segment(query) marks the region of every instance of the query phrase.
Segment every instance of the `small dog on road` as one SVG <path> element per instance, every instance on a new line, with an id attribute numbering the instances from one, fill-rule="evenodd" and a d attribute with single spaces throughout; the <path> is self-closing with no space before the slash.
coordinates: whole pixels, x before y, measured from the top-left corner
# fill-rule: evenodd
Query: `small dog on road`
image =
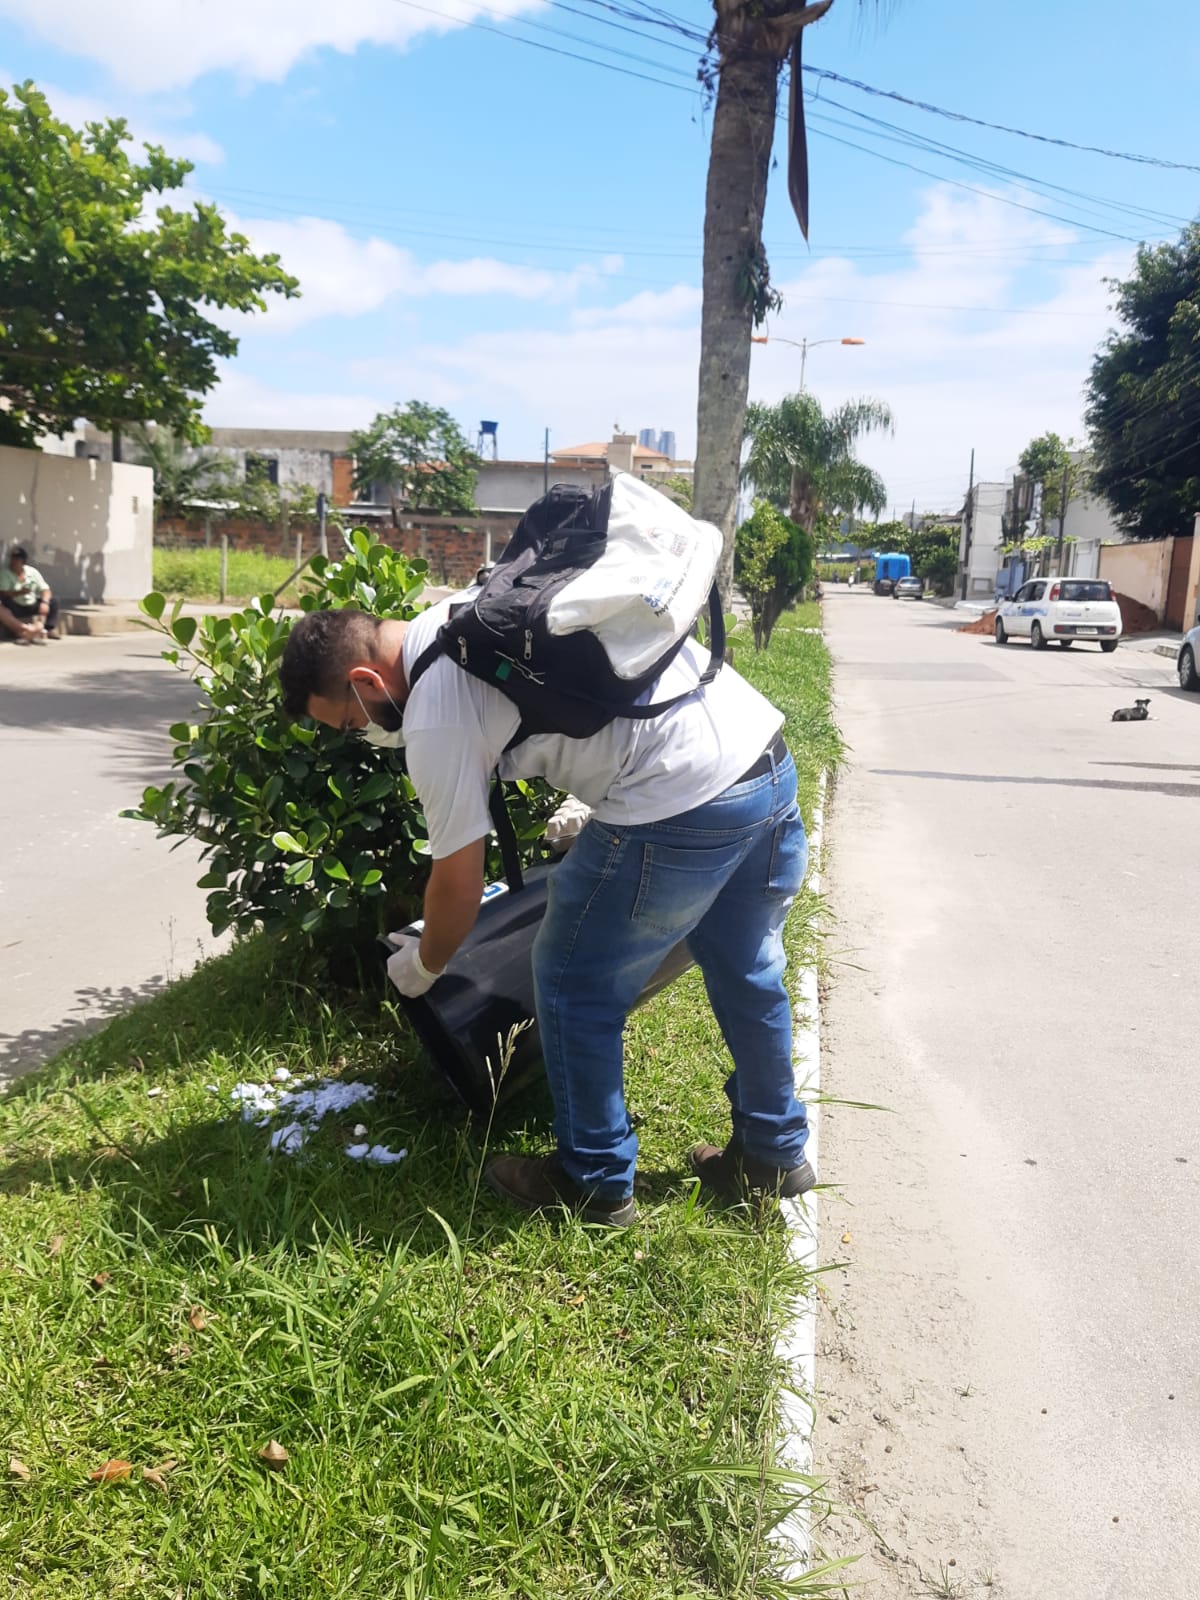
<path id="1" fill-rule="evenodd" d="M 1111 720 L 1115 722 L 1138 721 L 1149 719 L 1149 698 L 1136 699 L 1134 706 L 1118 709 L 1113 712 Z"/>

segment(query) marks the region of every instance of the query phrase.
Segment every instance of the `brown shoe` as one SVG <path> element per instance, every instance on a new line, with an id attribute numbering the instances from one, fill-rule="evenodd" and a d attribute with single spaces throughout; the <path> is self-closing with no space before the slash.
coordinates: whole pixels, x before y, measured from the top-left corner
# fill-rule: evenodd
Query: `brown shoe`
<path id="1" fill-rule="evenodd" d="M 501 1156 L 490 1162 L 485 1171 L 485 1180 L 495 1193 L 512 1204 L 531 1212 L 552 1211 L 566 1208 L 588 1222 L 619 1228 L 630 1227 L 636 1219 L 636 1205 L 632 1196 L 620 1199 L 607 1199 L 584 1191 L 565 1173 L 558 1156 L 554 1154 L 543 1158 Z"/>
<path id="2" fill-rule="evenodd" d="M 708 1144 L 699 1144 L 690 1151 L 690 1166 L 703 1187 L 729 1203 L 772 1198 L 797 1198 L 816 1185 L 815 1171 L 806 1160 L 793 1168 L 783 1168 L 770 1165 L 746 1154 L 736 1140 L 731 1140 L 724 1150 Z"/>

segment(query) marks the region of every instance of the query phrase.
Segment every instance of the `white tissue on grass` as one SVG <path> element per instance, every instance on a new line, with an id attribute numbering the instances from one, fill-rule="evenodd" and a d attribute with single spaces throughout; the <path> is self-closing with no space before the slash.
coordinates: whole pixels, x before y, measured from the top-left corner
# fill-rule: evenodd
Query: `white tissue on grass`
<path id="1" fill-rule="evenodd" d="M 355 1125 L 353 1132 L 353 1136 L 356 1140 L 360 1140 L 366 1137 L 368 1130 L 366 1126 L 360 1123 Z"/>
<path id="2" fill-rule="evenodd" d="M 276 1115 L 289 1119 L 272 1131 L 269 1141 L 270 1152 L 293 1156 L 301 1152 L 323 1118 L 375 1098 L 375 1087 L 362 1083 L 328 1079 L 282 1093 L 273 1085 L 239 1082 L 231 1092 L 231 1100 L 241 1106 L 242 1119 L 266 1128 Z M 406 1151 L 394 1152 L 382 1145 L 370 1146 L 366 1143 L 349 1147 L 345 1153 L 353 1159 L 364 1159 L 381 1164 L 396 1162 L 406 1155 Z M 358 1123 L 353 1131 L 356 1138 L 366 1136 L 366 1126 Z M 279 1068 L 274 1075 L 290 1078 L 287 1069 Z"/>
<path id="3" fill-rule="evenodd" d="M 407 1149 L 394 1151 L 384 1145 L 378 1144 L 370 1146 L 364 1142 L 346 1147 L 345 1154 L 349 1159 L 364 1160 L 376 1164 L 393 1164 L 407 1157 Z"/>
<path id="4" fill-rule="evenodd" d="M 278 1067 L 273 1074 L 274 1081 L 281 1083 L 289 1081 L 292 1075 L 287 1067 Z"/>
<path id="5" fill-rule="evenodd" d="M 248 1121 L 253 1120 L 262 1113 L 273 1113 L 276 1108 L 276 1099 L 275 1092 L 262 1085 L 249 1082 L 238 1082 L 231 1091 L 231 1099 L 242 1107 L 242 1119 Z"/>
<path id="6" fill-rule="evenodd" d="M 300 1122 L 291 1122 L 273 1132 L 268 1145 L 271 1151 L 284 1154 L 296 1154 L 302 1149 L 310 1133 Z"/>

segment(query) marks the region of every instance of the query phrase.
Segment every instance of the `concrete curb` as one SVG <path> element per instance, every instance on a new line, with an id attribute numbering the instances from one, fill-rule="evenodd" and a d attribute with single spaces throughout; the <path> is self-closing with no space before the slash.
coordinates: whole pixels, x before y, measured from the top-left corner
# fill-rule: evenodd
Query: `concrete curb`
<path id="1" fill-rule="evenodd" d="M 812 1474 L 812 1433 L 815 1413 L 816 1303 L 815 1292 L 794 1306 L 794 1318 L 782 1331 L 775 1351 L 794 1376 L 794 1386 L 782 1396 L 779 1465 L 805 1475 Z M 820 1013 L 817 968 L 815 963 L 802 970 L 796 990 L 794 1013 L 794 1063 L 797 1092 L 808 1101 L 810 1133 L 805 1152 L 820 1177 L 818 1140 L 820 1107 L 811 1101 L 820 1094 Z M 816 1192 L 801 1200 L 780 1202 L 788 1232 L 788 1251 L 792 1259 L 810 1269 L 816 1269 L 818 1252 L 818 1214 Z M 811 1514 L 805 1500 L 780 1524 L 779 1537 L 791 1554 L 786 1576 L 795 1581 L 811 1566 Z M 805 883 L 820 894 L 828 772 L 822 776 L 810 837 L 810 870 Z"/>

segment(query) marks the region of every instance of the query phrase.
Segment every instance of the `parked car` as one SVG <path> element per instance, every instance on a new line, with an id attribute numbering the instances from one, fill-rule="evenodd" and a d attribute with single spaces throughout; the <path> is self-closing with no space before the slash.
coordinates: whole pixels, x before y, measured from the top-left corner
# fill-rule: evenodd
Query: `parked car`
<path id="1" fill-rule="evenodd" d="M 1200 661 L 1200 626 L 1192 628 L 1184 637 L 1177 656 L 1177 674 L 1180 687 L 1191 692 L 1200 689 L 1200 671 L 1197 666 Z"/>
<path id="2" fill-rule="evenodd" d="M 1052 639 L 1066 649 L 1081 639 L 1095 640 L 1106 654 L 1117 650 L 1122 628 L 1121 615 L 1112 586 L 1105 580 L 1049 576 L 1026 582 L 1011 598 L 999 601 L 994 627 L 996 644 L 1004 645 L 1013 637 L 1028 637 L 1033 649 L 1043 649 Z"/>
<path id="3" fill-rule="evenodd" d="M 891 596 L 893 592 L 893 579 L 885 577 L 876 577 L 873 583 L 873 593 L 877 595 Z"/>
<path id="4" fill-rule="evenodd" d="M 896 580 L 892 589 L 892 597 L 897 598 L 905 598 L 916 599 L 923 598 L 925 585 L 922 578 L 911 575 Z"/>

